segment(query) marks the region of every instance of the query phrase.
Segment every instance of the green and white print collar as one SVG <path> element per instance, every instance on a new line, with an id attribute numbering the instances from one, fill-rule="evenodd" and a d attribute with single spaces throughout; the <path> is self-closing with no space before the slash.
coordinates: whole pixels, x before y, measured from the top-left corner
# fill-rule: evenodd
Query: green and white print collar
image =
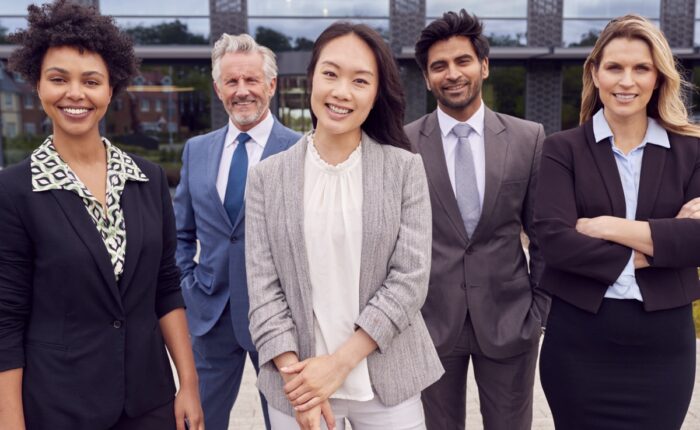
<path id="1" fill-rule="evenodd" d="M 37 192 L 55 189 L 68 189 L 74 192 L 73 186 L 78 185 L 92 198 L 91 194 L 78 179 L 67 164 L 61 159 L 53 144 L 53 136 L 48 136 L 46 140 L 31 154 L 32 189 Z M 108 188 L 118 182 L 124 183 L 128 180 L 147 182 L 147 178 L 135 163 L 132 158 L 115 146 L 107 139 L 103 137 L 102 141 L 105 146 L 107 154 L 108 176 Z"/>
<path id="2" fill-rule="evenodd" d="M 149 180 L 129 156 L 104 138 L 101 138 L 107 153 L 107 171 L 106 212 L 100 203 L 74 173 L 60 156 L 53 145 L 52 135 L 31 154 L 32 187 L 34 192 L 42 192 L 50 190 L 65 190 L 73 192 L 81 198 L 104 243 L 110 257 L 117 281 L 123 272 L 126 252 L 126 230 L 124 216 L 120 203 L 121 196 L 127 180 L 145 182 Z"/>

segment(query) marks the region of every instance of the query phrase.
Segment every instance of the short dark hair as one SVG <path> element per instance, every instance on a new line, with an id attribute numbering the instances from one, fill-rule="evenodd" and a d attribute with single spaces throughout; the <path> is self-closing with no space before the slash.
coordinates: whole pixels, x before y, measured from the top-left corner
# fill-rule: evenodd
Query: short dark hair
<path id="1" fill-rule="evenodd" d="M 100 15 L 94 7 L 85 7 L 68 0 L 56 0 L 55 2 L 39 6 L 31 4 L 28 8 L 28 28 L 16 32 L 10 35 L 10 40 L 20 45 L 11 55 L 9 59 L 10 70 L 20 73 L 31 84 L 35 85 L 40 81 L 43 58 L 50 47 L 73 47 L 82 52 L 88 51 L 100 55 L 107 67 L 111 87 L 115 96 L 128 85 L 131 78 L 137 74 L 139 63 L 134 53 L 132 41 L 128 35 L 118 29 L 111 17 Z"/>
<path id="2" fill-rule="evenodd" d="M 473 45 L 478 58 L 481 61 L 488 57 L 490 48 L 488 40 L 483 34 L 483 25 L 476 15 L 467 13 L 465 9 L 461 9 L 458 13 L 451 11 L 445 12 L 441 18 L 435 20 L 423 29 L 415 46 L 415 58 L 419 66 L 425 74 L 427 70 L 428 52 L 431 46 L 437 42 L 448 39 L 455 36 L 462 36 L 468 38 Z"/>
<path id="3" fill-rule="evenodd" d="M 410 150 L 410 142 L 403 129 L 403 119 L 405 108 L 405 100 L 398 67 L 390 49 L 378 32 L 364 24 L 340 21 L 332 24 L 321 33 L 314 43 L 310 62 L 307 69 L 308 82 L 311 94 L 314 70 L 325 45 L 334 39 L 350 34 L 354 34 L 364 41 L 373 52 L 378 70 L 378 89 L 375 103 L 366 119 L 362 125 L 362 130 L 379 143 L 386 144 Z M 312 110 L 311 114 L 314 128 L 317 120 Z"/>

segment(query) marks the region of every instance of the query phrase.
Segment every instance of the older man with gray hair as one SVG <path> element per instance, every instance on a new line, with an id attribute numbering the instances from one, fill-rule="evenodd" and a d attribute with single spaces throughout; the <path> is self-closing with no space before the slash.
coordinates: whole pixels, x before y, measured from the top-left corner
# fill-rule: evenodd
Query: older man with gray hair
<path id="1" fill-rule="evenodd" d="M 178 235 L 177 262 L 182 272 L 181 282 L 192 341 L 206 426 L 207 430 L 224 430 L 228 428 L 229 415 L 237 396 L 247 354 L 258 371 L 257 355 L 249 334 L 248 303 L 244 249 L 244 215 L 243 201 L 248 170 L 262 159 L 288 148 L 300 138 L 299 134 L 283 126 L 270 112 L 269 105 L 276 87 L 277 71 L 274 52 L 259 45 L 247 33 L 235 36 L 223 34 L 214 46 L 212 54 L 212 73 L 214 88 L 229 117 L 228 124 L 217 130 L 191 139 L 185 144 L 180 183 L 177 188 L 174 201 Z M 265 400 L 260 396 L 266 425 L 270 429 Z M 200 247 L 199 260 L 195 261 L 198 239 Z"/>

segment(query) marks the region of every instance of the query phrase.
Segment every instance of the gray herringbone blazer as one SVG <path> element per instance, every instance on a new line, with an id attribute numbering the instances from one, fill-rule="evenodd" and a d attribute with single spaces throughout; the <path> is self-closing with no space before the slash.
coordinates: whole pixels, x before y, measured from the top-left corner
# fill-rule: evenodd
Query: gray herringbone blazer
<path id="1" fill-rule="evenodd" d="M 384 405 L 395 405 L 417 394 L 440 377 L 443 370 L 420 312 L 427 293 L 431 256 L 431 211 L 426 178 L 420 156 L 401 149 L 377 143 L 362 133 L 363 201 L 363 224 L 360 284 L 360 313 L 356 326 L 363 328 L 380 347 L 367 358 L 373 388 Z M 246 196 L 246 258 L 250 311 L 250 328 L 253 341 L 258 351 L 260 367 L 258 386 L 272 406 L 289 414 L 294 413 L 283 391 L 283 383 L 272 359 L 287 351 L 295 351 L 301 360 L 315 355 L 311 290 L 303 228 L 304 163 L 308 140 L 305 136 L 288 151 L 270 157 L 252 169 L 249 175 Z"/>

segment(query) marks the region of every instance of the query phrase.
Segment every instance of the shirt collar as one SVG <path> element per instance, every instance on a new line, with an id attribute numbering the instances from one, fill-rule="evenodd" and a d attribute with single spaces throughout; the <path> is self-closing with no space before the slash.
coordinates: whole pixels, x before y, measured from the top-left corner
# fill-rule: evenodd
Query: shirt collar
<path id="1" fill-rule="evenodd" d="M 479 136 L 483 136 L 484 126 L 485 105 L 482 99 L 480 106 L 477 110 L 465 123 L 469 125 Z M 452 130 L 454 126 L 461 122 L 442 111 L 438 105 L 437 112 L 438 120 L 441 131 L 443 137 L 446 137 Z"/>
<path id="2" fill-rule="evenodd" d="M 641 143 L 642 144 L 651 143 L 666 148 L 670 148 L 670 143 L 667 132 L 654 118 L 648 117 L 648 121 L 646 133 Z M 596 143 L 613 137 L 612 131 L 604 115 L 604 110 L 602 107 L 593 117 L 593 130 Z"/>
<path id="3" fill-rule="evenodd" d="M 32 152 L 30 161 L 32 176 L 32 186 L 34 193 L 54 189 L 61 189 L 77 179 L 71 169 L 60 156 L 54 146 L 52 136 L 49 136 L 41 145 Z M 143 173 L 130 156 L 115 146 L 107 139 L 103 137 L 102 141 L 105 146 L 107 157 L 108 176 L 116 174 L 127 180 L 147 182 L 148 178 Z"/>
<path id="4" fill-rule="evenodd" d="M 259 145 L 263 149 L 264 149 L 270 134 L 274 125 L 274 119 L 270 111 L 268 109 L 265 119 L 246 132 L 250 136 L 252 141 Z M 229 146 L 233 144 L 235 140 L 241 132 L 234 124 L 231 119 L 229 119 L 227 136 L 226 134 L 225 146 Z"/>

